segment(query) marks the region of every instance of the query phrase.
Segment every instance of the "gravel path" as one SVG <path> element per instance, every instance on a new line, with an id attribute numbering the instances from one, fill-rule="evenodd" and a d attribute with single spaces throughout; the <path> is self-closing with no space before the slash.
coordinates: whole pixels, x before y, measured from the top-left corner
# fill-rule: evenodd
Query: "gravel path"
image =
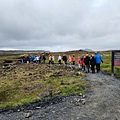
<path id="1" fill-rule="evenodd" d="M 5 112 L 1 112 L 0 115 L 0 120 L 120 120 L 120 79 L 118 79 L 114 77 L 106 75 L 100 72 L 101 73 L 96 73 L 94 74 L 90 73 L 86 73 L 86 78 L 90 84 L 91 88 L 89 89 L 90 93 L 89 91 L 85 96 L 83 95 L 73 96 L 57 98 L 50 102 L 46 106 L 42 107 L 39 106 L 39 104 L 35 105 L 28 109 L 24 110 L 17 109 L 17 111 L 10 110 Z"/>

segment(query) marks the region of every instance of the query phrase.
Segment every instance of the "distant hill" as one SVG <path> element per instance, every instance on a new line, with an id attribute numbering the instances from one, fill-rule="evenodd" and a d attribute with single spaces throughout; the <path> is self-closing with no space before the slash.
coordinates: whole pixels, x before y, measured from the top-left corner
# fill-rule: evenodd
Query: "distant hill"
<path id="1" fill-rule="evenodd" d="M 81 49 L 82 51 L 93 52 L 93 50 L 86 48 L 85 49 Z"/>
<path id="2" fill-rule="evenodd" d="M 0 50 L 0 56 L 14 55 L 26 54 L 33 53 L 37 53 L 35 54 L 39 53 L 41 54 L 42 53 L 49 53 L 51 51 L 39 50 Z"/>

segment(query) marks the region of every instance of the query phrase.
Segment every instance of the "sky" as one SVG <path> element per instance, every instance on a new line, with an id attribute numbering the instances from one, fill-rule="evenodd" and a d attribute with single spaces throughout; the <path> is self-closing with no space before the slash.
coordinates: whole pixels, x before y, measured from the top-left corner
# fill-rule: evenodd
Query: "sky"
<path id="1" fill-rule="evenodd" d="M 39 50 L 60 51 L 64 51 L 84 49 L 99 50 L 109 50 L 113 49 L 116 50 L 120 49 L 120 0 L 0 0 L 0 50 Z"/>

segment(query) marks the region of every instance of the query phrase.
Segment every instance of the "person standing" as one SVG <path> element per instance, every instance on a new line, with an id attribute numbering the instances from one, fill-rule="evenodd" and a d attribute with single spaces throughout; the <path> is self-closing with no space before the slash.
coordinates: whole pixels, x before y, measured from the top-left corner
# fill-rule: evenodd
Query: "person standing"
<path id="1" fill-rule="evenodd" d="M 41 55 L 39 53 L 39 63 L 41 63 Z"/>
<path id="2" fill-rule="evenodd" d="M 52 57 L 52 64 L 54 64 L 55 58 L 53 54 Z"/>
<path id="3" fill-rule="evenodd" d="M 44 54 L 43 53 L 42 60 L 43 58 L 43 63 L 45 63 L 46 58 Z"/>
<path id="4" fill-rule="evenodd" d="M 80 69 L 81 65 L 80 67 L 81 60 L 80 62 L 80 57 L 78 57 L 78 66 Z"/>
<path id="5" fill-rule="evenodd" d="M 29 56 L 30 62 L 33 62 L 33 56 L 31 55 Z"/>
<path id="6" fill-rule="evenodd" d="M 51 63 L 52 58 L 50 54 L 49 55 L 48 59 L 49 63 L 50 65 Z"/>
<path id="7" fill-rule="evenodd" d="M 30 59 L 29 61 L 29 54 L 28 56 L 27 54 L 26 59 L 27 64 L 29 64 Z"/>
<path id="8" fill-rule="evenodd" d="M 92 54 L 90 60 L 90 62 L 92 73 L 95 73 L 95 69 L 96 61 L 94 57 L 94 54 Z"/>
<path id="9" fill-rule="evenodd" d="M 96 61 L 96 68 L 97 72 L 100 72 L 100 67 L 101 61 L 103 64 L 103 61 L 101 55 L 97 52 L 95 52 L 95 56 L 94 57 Z"/>
<path id="10" fill-rule="evenodd" d="M 73 53 L 72 60 L 73 65 L 75 65 L 75 55 Z"/>
<path id="11" fill-rule="evenodd" d="M 36 62 L 38 65 L 39 61 L 39 55 L 36 55 Z"/>
<path id="12" fill-rule="evenodd" d="M 87 73 L 89 73 L 90 65 L 90 58 L 88 54 L 86 54 L 86 56 L 84 60 L 85 62 L 85 68 Z"/>
<path id="13" fill-rule="evenodd" d="M 81 60 L 81 64 L 82 70 L 86 71 L 85 70 L 85 62 L 84 61 L 85 57 L 83 53 L 82 56 L 80 60 Z"/>
<path id="14" fill-rule="evenodd" d="M 70 55 L 69 54 L 68 61 L 71 66 L 72 59 Z"/>
<path id="15" fill-rule="evenodd" d="M 67 64 L 67 57 L 65 53 L 62 58 L 64 66 L 65 65 Z"/>
<path id="16" fill-rule="evenodd" d="M 25 56 L 22 56 L 22 58 L 21 62 L 24 63 L 25 63 L 26 59 L 25 61 Z"/>
<path id="17" fill-rule="evenodd" d="M 58 57 L 58 64 L 61 65 L 61 62 L 62 58 L 60 54 Z"/>

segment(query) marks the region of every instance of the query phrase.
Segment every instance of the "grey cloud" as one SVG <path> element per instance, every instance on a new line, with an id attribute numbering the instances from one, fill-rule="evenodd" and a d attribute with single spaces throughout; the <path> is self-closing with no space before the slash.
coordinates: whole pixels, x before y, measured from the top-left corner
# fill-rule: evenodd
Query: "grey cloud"
<path id="1" fill-rule="evenodd" d="M 119 6 L 120 4 L 119 0 L 113 1 L 115 0 L 70 0 L 51 0 L 53 1 L 45 0 L 25 0 L 27 1 L 21 0 L 10 0 L 12 1 L 6 0 L 0 0 L 0 40 L 1 44 L 0 45 L 0 49 L 8 48 L 15 49 L 40 49 L 42 48 L 51 50 L 58 51 L 58 48 L 62 50 L 78 49 L 83 48 L 89 48 L 97 50 L 102 49 L 110 49 L 119 48 L 118 44 L 120 44 L 119 38 L 120 38 L 119 31 L 120 33 L 120 10 Z"/>

